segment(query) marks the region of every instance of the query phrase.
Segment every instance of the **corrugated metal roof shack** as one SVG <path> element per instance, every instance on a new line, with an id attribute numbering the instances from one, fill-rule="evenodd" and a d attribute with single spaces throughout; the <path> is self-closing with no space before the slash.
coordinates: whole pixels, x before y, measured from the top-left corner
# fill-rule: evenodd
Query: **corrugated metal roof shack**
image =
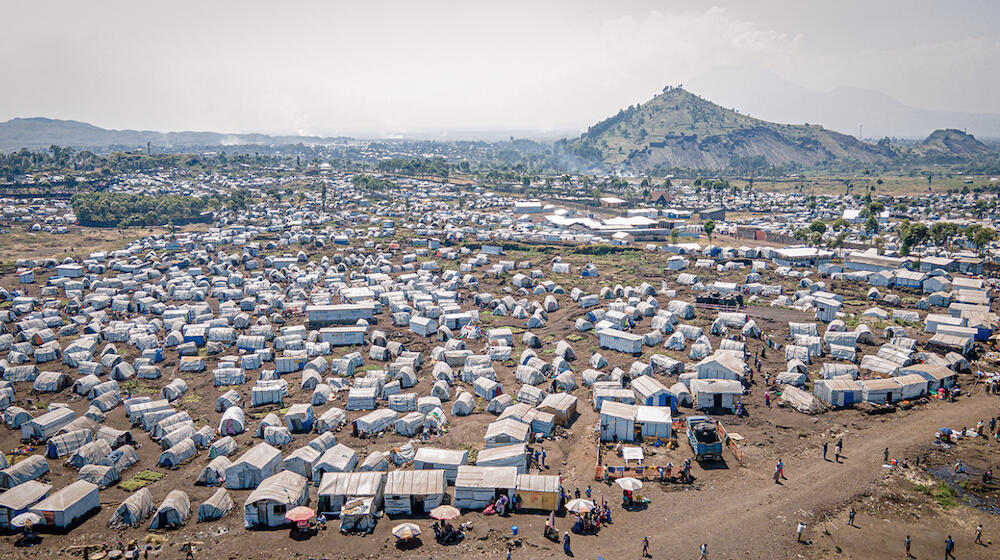
<path id="1" fill-rule="evenodd" d="M 612 349 L 624 353 L 641 354 L 642 350 L 642 338 L 641 336 L 615 329 L 602 329 L 599 333 L 599 344 L 602 349 Z"/>
<path id="2" fill-rule="evenodd" d="M 306 309 L 310 329 L 316 329 L 333 325 L 352 325 L 363 319 L 370 324 L 376 322 L 376 315 L 381 311 L 380 306 L 377 302 L 364 302 L 360 303 L 327 305 L 309 305 Z"/>
<path id="3" fill-rule="evenodd" d="M 339 514 L 345 502 L 354 498 L 372 498 L 374 510 L 380 510 L 383 505 L 383 495 L 386 476 L 384 472 L 371 471 L 367 472 L 328 472 L 323 475 L 319 486 L 317 511 L 335 515 Z"/>
<path id="4" fill-rule="evenodd" d="M 561 506 L 559 475 L 520 474 L 517 478 L 515 496 L 519 498 L 519 509 L 526 510 L 557 511 Z"/>
<path id="5" fill-rule="evenodd" d="M 443 503 L 446 495 L 447 484 L 444 470 L 434 469 L 432 470 L 416 470 L 392 471 L 387 476 L 384 494 L 385 512 L 390 515 L 418 515 L 423 514 Z"/>
<path id="6" fill-rule="evenodd" d="M 513 497 L 518 475 L 516 467 L 488 467 L 464 465 L 459 467 L 455 485 L 455 506 L 464 509 L 480 509 L 484 508 L 502 495 Z"/>

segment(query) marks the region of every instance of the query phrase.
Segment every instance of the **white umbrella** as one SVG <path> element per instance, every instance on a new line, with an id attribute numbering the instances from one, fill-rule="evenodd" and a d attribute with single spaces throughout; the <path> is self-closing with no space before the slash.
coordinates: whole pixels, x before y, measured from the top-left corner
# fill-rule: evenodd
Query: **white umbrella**
<path id="1" fill-rule="evenodd" d="M 410 539 L 422 534 L 420 527 L 413 523 L 403 523 L 396 526 L 392 529 L 392 534 L 398 538 L 403 539 Z"/>
<path id="2" fill-rule="evenodd" d="M 27 512 L 16 516 L 10 521 L 11 526 L 19 528 L 40 523 L 43 519 L 38 514 L 31 512 Z"/>
<path id="3" fill-rule="evenodd" d="M 594 504 L 591 500 L 578 498 L 569 501 L 566 505 L 567 511 L 575 513 L 587 513 L 594 509 Z"/>
<path id="4" fill-rule="evenodd" d="M 632 491 L 636 491 L 642 488 L 643 485 L 642 481 L 632 477 L 624 477 L 616 480 L 615 483 L 624 490 Z"/>

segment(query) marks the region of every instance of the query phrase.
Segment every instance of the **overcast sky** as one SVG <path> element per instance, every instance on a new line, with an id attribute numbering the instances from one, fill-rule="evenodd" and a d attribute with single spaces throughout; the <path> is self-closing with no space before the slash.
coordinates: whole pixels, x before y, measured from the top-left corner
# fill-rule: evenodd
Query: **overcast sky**
<path id="1" fill-rule="evenodd" d="M 668 85 L 682 84 L 718 67 L 754 68 L 808 88 L 823 91 L 846 85 L 881 91 L 912 107 L 1000 114 L 1000 3 L 994 0 L 931 2 L 912 0 L 767 1 L 510 1 L 252 1 L 34 1 L 5 3 L 0 21 L 0 76 L 0 118 L 39 116 L 87 121 L 108 128 L 321 134 L 385 135 L 447 130 L 570 130 L 583 128 L 629 104 L 644 101 Z M 739 82 L 729 86 L 727 100 L 738 99 Z M 708 99 L 721 92 L 695 91 Z"/>

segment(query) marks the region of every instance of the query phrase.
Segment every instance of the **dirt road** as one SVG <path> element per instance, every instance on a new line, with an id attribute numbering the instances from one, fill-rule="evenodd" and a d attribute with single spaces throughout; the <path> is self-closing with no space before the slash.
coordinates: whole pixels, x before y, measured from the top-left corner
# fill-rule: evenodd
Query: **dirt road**
<path id="1" fill-rule="evenodd" d="M 722 477 L 711 491 L 712 500 L 699 500 L 695 496 L 704 492 L 682 494 L 667 507 L 662 517 L 672 535 L 688 535 L 685 549 L 676 551 L 682 556 L 697 557 L 697 547 L 703 542 L 708 543 L 714 558 L 774 558 L 776 551 L 800 548 L 795 542 L 795 527 L 800 520 L 812 526 L 823 519 L 822 512 L 839 507 L 869 490 L 886 471 L 882 466 L 883 448 L 889 447 L 891 457 L 913 456 L 930 443 L 936 430 L 943 426 L 974 426 L 977 421 L 997 413 L 997 400 L 981 393 L 977 396 L 956 403 L 932 402 L 924 408 L 899 413 L 874 422 L 859 431 L 847 430 L 844 448 L 845 460 L 840 464 L 822 460 L 822 438 L 807 437 L 792 455 L 783 457 L 787 479 L 777 486 L 771 477 L 778 457 L 744 468 L 733 468 L 734 476 Z M 677 557 L 670 552 L 664 557 Z"/>

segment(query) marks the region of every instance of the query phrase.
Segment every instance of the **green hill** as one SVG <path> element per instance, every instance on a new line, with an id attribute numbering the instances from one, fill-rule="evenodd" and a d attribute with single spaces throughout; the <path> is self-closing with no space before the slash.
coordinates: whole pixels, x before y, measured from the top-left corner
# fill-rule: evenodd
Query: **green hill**
<path id="1" fill-rule="evenodd" d="M 933 132 L 917 147 L 917 151 L 926 154 L 945 154 L 957 156 L 969 156 L 989 154 L 993 151 L 973 136 L 962 131 L 954 129 L 940 129 Z"/>
<path id="2" fill-rule="evenodd" d="M 894 152 L 888 146 L 868 144 L 850 136 L 825 129 L 817 125 L 789 125 L 772 123 L 747 116 L 705 100 L 683 89 L 669 87 L 648 102 L 621 110 L 618 114 L 592 126 L 582 136 L 564 143 L 568 152 L 593 162 L 633 172 L 644 172 L 654 168 L 720 169 L 750 165 L 778 165 L 790 164 L 813 165 L 835 160 L 852 160 L 870 162 L 895 157 Z"/>

